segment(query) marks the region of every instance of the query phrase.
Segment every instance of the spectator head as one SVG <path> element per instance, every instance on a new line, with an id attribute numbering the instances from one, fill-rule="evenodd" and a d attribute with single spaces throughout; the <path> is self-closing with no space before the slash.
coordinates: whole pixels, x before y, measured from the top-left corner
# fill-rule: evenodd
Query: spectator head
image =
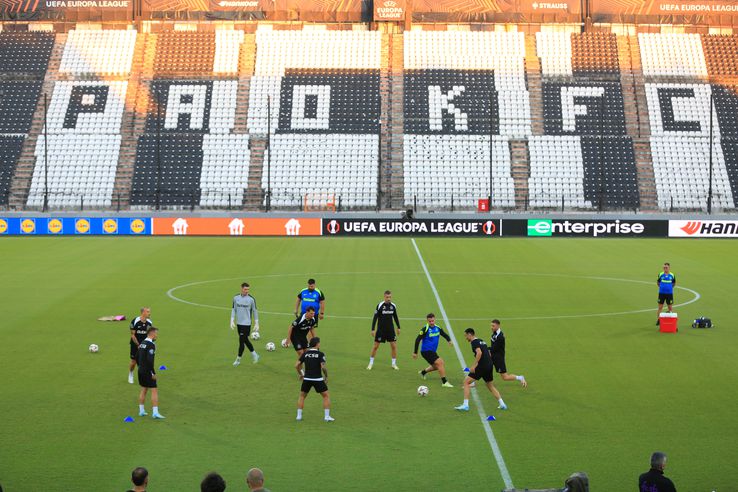
<path id="1" fill-rule="evenodd" d="M 575 472 L 566 479 L 565 483 L 565 487 L 562 492 L 589 492 L 589 482 L 587 474 L 583 472 Z"/>
<path id="2" fill-rule="evenodd" d="M 264 476 L 262 471 L 258 468 L 253 468 L 248 471 L 246 478 L 247 485 L 250 490 L 255 490 L 263 487 L 264 483 Z"/>
<path id="3" fill-rule="evenodd" d="M 134 485 L 139 487 L 147 485 L 148 481 L 148 472 L 146 468 L 142 467 L 137 467 L 132 471 L 131 480 Z"/>
<path id="4" fill-rule="evenodd" d="M 200 485 L 201 492 L 223 492 L 226 488 L 226 484 L 222 476 L 215 472 L 211 472 L 203 479 Z"/>
<path id="5" fill-rule="evenodd" d="M 666 465 L 667 457 L 665 453 L 657 451 L 652 454 L 650 462 L 652 468 L 657 469 L 663 471 Z"/>

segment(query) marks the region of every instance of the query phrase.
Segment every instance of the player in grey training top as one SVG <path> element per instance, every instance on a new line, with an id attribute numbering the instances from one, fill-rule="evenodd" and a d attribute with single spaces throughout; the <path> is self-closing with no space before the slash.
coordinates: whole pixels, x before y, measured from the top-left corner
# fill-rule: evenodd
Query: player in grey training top
<path id="1" fill-rule="evenodd" d="M 260 357 L 255 351 L 253 346 L 249 339 L 253 319 L 253 325 L 255 333 L 259 331 L 258 313 L 255 300 L 249 293 L 250 285 L 245 282 L 241 284 L 241 293 L 233 298 L 230 322 L 230 326 L 232 330 L 237 329 L 239 337 L 239 346 L 238 355 L 233 365 L 236 366 L 240 365 L 241 359 L 246 346 L 252 354 L 253 363 L 257 363 Z"/>

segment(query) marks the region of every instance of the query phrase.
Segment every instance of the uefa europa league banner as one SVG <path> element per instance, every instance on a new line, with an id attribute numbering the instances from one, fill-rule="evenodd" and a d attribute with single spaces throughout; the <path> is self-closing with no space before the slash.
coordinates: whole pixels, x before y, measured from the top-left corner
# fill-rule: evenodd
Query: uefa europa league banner
<path id="1" fill-rule="evenodd" d="M 374 8 L 374 15 L 373 17 L 374 21 L 404 21 L 406 12 L 406 0 L 374 0 L 373 4 Z"/>

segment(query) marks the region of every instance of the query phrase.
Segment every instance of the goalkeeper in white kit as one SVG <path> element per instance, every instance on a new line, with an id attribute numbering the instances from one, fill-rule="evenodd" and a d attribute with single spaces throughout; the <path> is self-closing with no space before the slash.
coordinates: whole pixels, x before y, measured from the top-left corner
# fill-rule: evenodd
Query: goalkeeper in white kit
<path id="1" fill-rule="evenodd" d="M 249 338 L 252 326 L 252 318 L 254 333 L 259 331 L 258 311 L 255 300 L 249 293 L 250 285 L 245 282 L 241 284 L 241 293 L 233 297 L 230 324 L 230 328 L 238 331 L 239 339 L 239 343 L 238 356 L 232 365 L 236 366 L 240 365 L 245 347 L 250 351 L 254 364 L 258 362 L 259 356 L 256 352 Z"/>

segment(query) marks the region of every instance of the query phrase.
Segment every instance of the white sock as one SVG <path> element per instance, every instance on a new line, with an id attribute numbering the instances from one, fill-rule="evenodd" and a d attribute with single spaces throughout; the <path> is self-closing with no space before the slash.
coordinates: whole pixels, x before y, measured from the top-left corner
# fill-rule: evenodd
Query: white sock
<path id="1" fill-rule="evenodd" d="M 392 364 L 393 366 L 396 365 L 396 358 L 392 358 Z"/>
<path id="2" fill-rule="evenodd" d="M 324 414 L 326 418 L 329 417 L 330 417 L 330 409 L 324 409 Z"/>
<path id="3" fill-rule="evenodd" d="M 253 358 L 259 357 L 258 356 L 258 354 L 254 351 L 251 353 Z"/>
<path id="4" fill-rule="evenodd" d="M 143 404 L 140 404 L 139 406 L 140 412 L 145 412 L 145 408 Z"/>
<path id="5" fill-rule="evenodd" d="M 153 409 L 153 414 L 157 414 L 159 413 L 158 410 L 158 406 L 154 406 Z"/>
<path id="6" fill-rule="evenodd" d="M 241 360 L 241 356 L 237 356 L 237 359 L 236 360 L 240 361 Z"/>
<path id="7" fill-rule="evenodd" d="M 304 410 L 300 409 L 297 409 L 297 418 L 302 418 L 302 411 Z"/>
<path id="8" fill-rule="evenodd" d="M 134 373 L 133 371 L 129 371 L 129 376 L 131 376 L 132 377 Z"/>
<path id="9" fill-rule="evenodd" d="M 463 404 L 463 405 L 468 407 L 469 405 L 469 401 L 468 399 L 464 399 Z"/>
<path id="10" fill-rule="evenodd" d="M 523 381 L 525 379 L 523 375 L 518 375 L 517 377 L 516 375 L 516 380 L 521 381 Z"/>
<path id="11" fill-rule="evenodd" d="M 499 402 L 500 406 L 505 406 L 505 404 L 502 398 L 501 398 L 499 399 L 498 400 L 498 404 Z"/>
<path id="12" fill-rule="evenodd" d="M 370 359 L 369 364 L 373 364 L 374 360 L 374 357 L 370 357 Z"/>

